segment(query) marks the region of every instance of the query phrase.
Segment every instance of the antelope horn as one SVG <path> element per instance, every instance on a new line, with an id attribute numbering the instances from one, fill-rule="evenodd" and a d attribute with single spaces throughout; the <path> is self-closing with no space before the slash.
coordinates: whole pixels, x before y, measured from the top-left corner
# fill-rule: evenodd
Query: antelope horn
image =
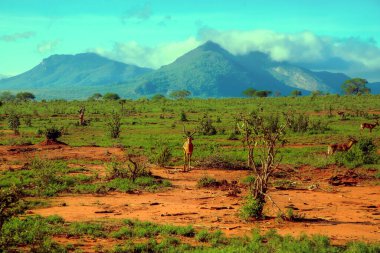
<path id="1" fill-rule="evenodd" d="M 198 131 L 194 130 L 194 132 L 190 134 L 190 138 L 191 137 Z"/>

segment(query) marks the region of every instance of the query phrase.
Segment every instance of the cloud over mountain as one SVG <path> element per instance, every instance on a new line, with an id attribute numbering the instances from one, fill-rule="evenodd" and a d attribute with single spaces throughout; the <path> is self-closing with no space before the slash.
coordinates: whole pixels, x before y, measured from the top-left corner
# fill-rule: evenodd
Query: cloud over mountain
<path id="1" fill-rule="evenodd" d="M 119 42 L 115 43 L 111 50 L 100 48 L 89 49 L 89 51 L 97 53 L 106 57 L 126 63 L 130 64 L 134 64 L 139 66 L 153 68 L 158 68 L 164 65 L 170 64 L 180 56 L 191 50 L 195 48 L 202 43 L 194 38 L 191 37 L 186 40 L 178 42 L 174 42 L 163 44 L 159 46 L 155 47 L 150 47 L 141 45 L 134 41 L 123 43 Z"/>
<path id="2" fill-rule="evenodd" d="M 274 61 L 286 61 L 315 70 L 325 70 L 339 72 L 344 72 L 352 76 L 359 76 L 373 80 L 380 80 L 380 50 L 375 41 L 369 39 L 365 40 L 353 37 L 347 38 L 337 38 L 329 36 L 321 36 L 308 31 L 296 33 L 283 33 L 266 30 L 252 30 L 248 31 L 236 30 L 221 31 L 209 28 L 203 28 L 199 30 L 197 38 L 191 37 L 183 41 L 171 42 L 154 47 L 144 46 L 134 41 L 115 43 L 112 49 L 97 48 L 90 50 L 113 59 L 128 63 L 146 67 L 155 68 L 169 64 L 182 55 L 192 49 L 209 40 L 214 41 L 233 54 L 237 55 L 246 54 L 250 52 L 259 51 L 268 54 Z"/>

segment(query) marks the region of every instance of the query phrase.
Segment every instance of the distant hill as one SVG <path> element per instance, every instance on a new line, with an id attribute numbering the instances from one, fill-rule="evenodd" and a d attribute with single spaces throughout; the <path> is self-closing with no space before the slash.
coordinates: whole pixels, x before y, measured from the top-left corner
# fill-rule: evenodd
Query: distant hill
<path id="1" fill-rule="evenodd" d="M 367 86 L 371 89 L 371 93 L 374 94 L 380 94 L 380 82 L 376 82 L 372 83 L 369 83 Z"/>
<path id="2" fill-rule="evenodd" d="M 260 90 L 269 90 L 273 92 L 278 92 L 282 95 L 287 95 L 294 89 L 301 90 L 304 95 L 316 90 L 333 93 L 341 93 L 341 83 L 350 78 L 346 74 L 323 71 L 317 72 L 285 62 L 274 61 L 266 54 L 259 52 L 253 52 L 243 55 L 233 55 L 216 43 L 209 41 L 179 57 L 172 63 L 155 70 L 126 64 L 108 59 L 93 53 L 86 53 L 74 55 L 54 55 L 47 58 L 31 70 L 16 76 L 0 80 L 0 90 L 20 91 L 20 90 L 33 92 L 39 98 L 84 99 L 96 92 L 102 93 L 109 92 L 115 92 L 124 97 L 135 98 L 141 96 L 149 96 L 159 93 L 167 95 L 174 90 L 185 89 L 191 91 L 192 95 L 198 97 L 237 97 L 242 96 L 242 91 L 250 87 Z M 368 85 L 374 93 L 380 93 L 379 83 L 375 83 Z"/>
<path id="3" fill-rule="evenodd" d="M 341 92 L 340 87 L 341 83 L 350 78 L 346 75 L 326 72 L 314 72 L 304 68 L 296 66 L 286 62 L 278 62 L 271 60 L 269 56 L 260 52 L 252 52 L 248 54 L 235 56 L 230 53 L 215 43 L 209 41 L 204 44 L 180 57 L 174 62 L 150 73 L 140 76 L 127 86 L 136 85 L 135 94 L 148 95 L 158 93 L 167 93 L 173 90 L 184 89 L 190 90 L 194 96 L 207 97 L 227 97 L 242 96 L 242 91 L 250 87 L 260 90 L 270 90 L 273 92 L 279 92 L 283 95 L 288 95 L 292 90 L 296 89 L 301 90 L 304 95 L 312 91 L 319 90 L 332 93 L 337 93 Z"/>
<path id="4" fill-rule="evenodd" d="M 75 55 L 53 55 L 43 60 L 39 65 L 28 71 L 19 75 L 6 79 L 0 80 L 0 87 L 3 89 L 17 90 L 22 89 L 44 89 L 48 88 L 55 89 L 59 87 L 70 89 L 74 87 L 102 85 L 120 83 L 141 74 L 151 71 L 151 69 L 137 67 L 133 65 L 129 65 L 102 57 L 93 53 L 84 53 Z"/>
<path id="5" fill-rule="evenodd" d="M 3 79 L 8 78 L 10 76 L 0 74 L 0 80 Z"/>

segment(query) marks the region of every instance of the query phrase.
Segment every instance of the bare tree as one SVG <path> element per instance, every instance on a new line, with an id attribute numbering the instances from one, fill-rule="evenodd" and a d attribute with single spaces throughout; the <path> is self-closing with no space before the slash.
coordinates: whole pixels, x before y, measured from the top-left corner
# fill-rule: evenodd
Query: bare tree
<path id="1" fill-rule="evenodd" d="M 254 215 L 257 218 L 262 217 L 263 208 L 267 197 L 270 198 L 267 194 L 269 179 L 278 166 L 281 159 L 278 155 L 279 147 L 280 149 L 282 143 L 284 143 L 285 129 L 286 124 L 280 122 L 280 117 L 277 115 L 272 115 L 265 117 L 256 113 L 252 113 L 248 115 L 240 115 L 239 129 L 243 133 L 245 146 L 248 148 L 248 166 L 252 169 L 255 179 L 250 186 L 250 193 L 254 200 L 256 205 Z"/>

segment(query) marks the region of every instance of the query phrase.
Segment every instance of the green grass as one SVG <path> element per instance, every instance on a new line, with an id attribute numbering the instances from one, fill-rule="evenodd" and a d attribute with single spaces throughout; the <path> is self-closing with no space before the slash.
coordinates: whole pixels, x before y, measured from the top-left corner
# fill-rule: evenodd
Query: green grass
<path id="1" fill-rule="evenodd" d="M 240 114 L 263 108 L 264 114 L 276 113 L 280 115 L 290 110 L 308 115 L 311 121 L 320 121 L 328 125 L 328 129 L 321 132 L 311 130 L 304 133 L 295 133 L 289 130 L 287 134 L 288 144 L 305 143 L 321 146 L 301 151 L 291 152 L 284 157 L 282 162 L 288 164 L 298 164 L 302 163 L 312 165 L 317 160 L 323 160 L 323 156 L 317 159 L 311 158 L 326 150 L 329 143 L 346 141 L 348 134 L 359 137 L 372 135 L 367 131 L 360 132 L 359 127 L 362 122 L 371 122 L 373 117 L 370 111 L 378 111 L 380 107 L 379 95 L 347 96 L 330 95 L 317 97 L 312 100 L 308 97 L 288 98 L 290 97 L 243 99 L 239 98 L 221 99 L 189 99 L 181 100 L 139 101 L 127 100 L 123 112 L 119 103 L 111 101 L 60 101 L 16 103 L 5 103 L 0 109 L 0 115 L 4 115 L 0 121 L 0 129 L 8 129 L 6 116 L 11 110 L 21 115 L 20 137 L 11 138 L 9 132 L 0 132 L 0 144 L 8 144 L 37 143 L 45 139 L 37 134 L 38 129 L 42 130 L 47 126 L 55 125 L 64 126 L 65 134 L 59 139 L 73 146 L 95 145 L 107 147 L 122 145 L 126 147 L 130 153 L 141 154 L 151 157 L 160 152 L 160 143 L 164 142 L 170 150 L 172 157 L 168 165 L 178 165 L 182 162 L 183 124 L 189 130 L 196 129 L 205 112 L 210 116 L 217 131 L 216 135 L 208 136 L 196 134 L 194 139 L 195 149 L 193 156 L 194 161 L 201 160 L 211 155 L 215 150 L 219 150 L 224 146 L 222 154 L 238 161 L 245 159 L 245 153 L 240 140 L 228 140 L 229 135 L 234 129 L 235 118 Z M 113 111 L 119 112 L 122 116 L 122 127 L 120 139 L 111 139 L 106 129 L 106 123 L 109 116 Z M 84 105 L 86 109 L 85 118 L 91 121 L 89 126 L 77 126 L 78 118 L 77 109 Z M 344 110 L 350 115 L 343 122 L 336 113 L 339 110 Z M 32 127 L 24 125 L 24 119 L 32 116 Z M 375 128 L 373 135 L 378 146 L 380 139 L 377 134 L 379 128 Z M 182 112 L 186 113 L 188 122 L 179 121 Z M 328 111 L 331 106 L 333 110 L 333 116 L 329 118 Z M 300 157 L 310 157 L 303 161 Z M 317 166 L 327 166 L 320 162 Z M 315 115 L 323 111 L 324 115 Z M 302 156 L 296 154 L 302 151 Z"/>
<path id="2" fill-rule="evenodd" d="M 106 193 L 110 191 L 131 192 L 137 190 L 155 192 L 171 187 L 171 183 L 167 180 L 157 179 L 152 176 L 138 176 L 134 182 L 128 178 L 115 178 L 110 180 L 107 178 L 99 178 L 95 171 L 92 175 L 76 174 L 71 173 L 83 170 L 76 168 L 69 168 L 66 162 L 50 160 L 44 160 L 37 158 L 33 158 L 29 163 L 28 168 L 10 171 L 0 171 L 0 187 L 7 189 L 12 186 L 16 186 L 22 190 L 24 196 L 39 197 L 48 197 L 55 196 L 61 193 L 67 192 L 78 193 Z M 38 207 L 39 203 L 30 203 L 31 207 L 35 206 Z"/>
<path id="3" fill-rule="evenodd" d="M 161 225 L 136 220 L 112 221 L 75 222 L 68 223 L 58 216 L 49 216 L 45 218 L 38 216 L 29 216 L 23 219 L 13 218 L 7 221 L 1 229 L 0 238 L 0 250 L 9 250 L 16 251 L 26 244 L 36 252 L 63 252 L 80 250 L 80 244 L 70 244 L 64 245 L 54 242 L 53 236 L 58 235 L 70 237 L 79 240 L 86 237 L 97 238 L 111 238 L 119 240 L 118 244 L 106 252 L 268 252 L 297 252 L 301 253 L 318 252 L 374 253 L 380 251 L 380 244 L 376 243 L 369 244 L 361 242 L 351 242 L 341 246 L 333 246 L 327 237 L 318 235 L 309 236 L 303 235 L 296 237 L 278 235 L 276 231 L 271 230 L 264 234 L 257 230 L 253 230 L 251 236 L 239 237 L 227 237 L 219 230 L 212 231 L 204 229 L 197 231 L 191 226 L 183 226 Z M 98 249 L 102 248 L 99 244 Z"/>

